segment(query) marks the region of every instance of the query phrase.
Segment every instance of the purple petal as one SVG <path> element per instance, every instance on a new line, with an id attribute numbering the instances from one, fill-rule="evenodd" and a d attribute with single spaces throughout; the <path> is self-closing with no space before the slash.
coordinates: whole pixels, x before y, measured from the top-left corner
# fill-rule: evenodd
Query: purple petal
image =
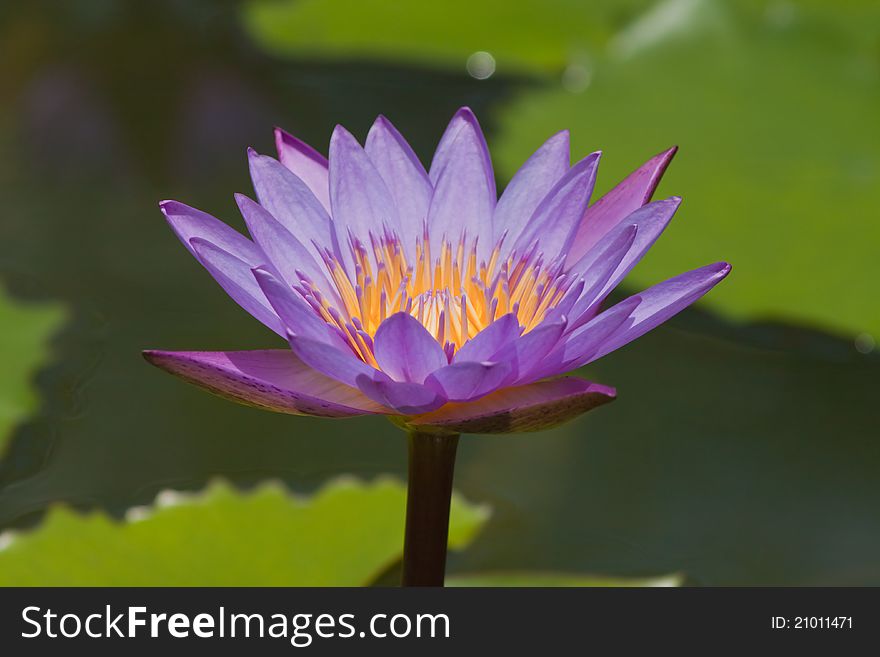
<path id="1" fill-rule="evenodd" d="M 194 238 L 199 238 L 211 243 L 254 266 L 266 262 L 266 257 L 256 245 L 238 232 L 209 214 L 173 200 L 160 201 L 160 208 L 171 228 L 180 240 L 193 256 L 198 257 L 189 241 Z"/>
<path id="2" fill-rule="evenodd" d="M 434 193 L 428 212 L 428 228 L 432 254 L 439 254 L 444 237 L 455 245 L 467 229 L 468 245 L 473 244 L 473 239 L 478 239 L 479 248 L 484 252 L 492 248 L 492 217 L 497 200 L 494 176 L 490 155 L 478 121 L 469 108 L 461 108 L 454 116 L 441 139 L 432 162 L 429 175 L 434 187 Z"/>
<path id="3" fill-rule="evenodd" d="M 731 268 L 728 263 L 720 262 L 682 274 L 650 288 L 637 295 L 641 300 L 630 315 L 631 321 L 625 330 L 616 332 L 600 345 L 592 360 L 599 358 L 645 334 L 696 301 L 727 276 Z"/>
<path id="4" fill-rule="evenodd" d="M 377 378 L 388 379 L 383 374 L 358 358 L 349 350 L 336 349 L 324 343 L 288 332 L 287 335 L 289 343 L 295 354 L 310 367 L 324 374 L 329 377 L 352 387 L 359 387 L 357 382 L 359 377 L 365 376 L 372 379 Z"/>
<path id="5" fill-rule="evenodd" d="M 572 419 L 583 413 L 613 400 L 616 395 L 615 389 L 573 377 L 558 379 L 503 389 L 473 402 L 447 404 L 438 410 L 408 420 L 408 426 L 413 429 L 422 430 L 429 429 L 454 433 L 487 433 L 491 434 L 538 431 L 554 427 Z"/>
<path id="6" fill-rule="evenodd" d="M 564 332 L 567 323 L 564 317 L 557 321 L 543 322 L 533 330 L 521 336 L 499 351 L 493 358 L 510 365 L 511 373 L 511 382 L 524 382 L 531 371 L 535 369 L 558 344 Z"/>
<path id="7" fill-rule="evenodd" d="M 633 243 L 604 287 L 596 297 L 601 301 L 620 283 L 656 241 L 668 225 L 682 201 L 679 197 L 672 197 L 668 199 L 650 203 L 640 208 L 627 217 L 624 225 L 636 225 L 638 230 Z"/>
<path id="8" fill-rule="evenodd" d="M 248 151 L 250 172 L 256 194 L 260 204 L 283 226 L 301 242 L 312 253 L 320 259 L 320 255 L 314 244 L 318 244 L 330 250 L 334 254 L 340 256 L 339 244 L 336 239 L 333 224 L 326 210 L 306 184 L 278 161 L 249 149 Z"/>
<path id="9" fill-rule="evenodd" d="M 279 335 L 284 336 L 286 331 L 274 310 L 264 296 L 251 272 L 253 267 L 268 263 L 249 263 L 244 261 L 213 244 L 200 238 L 192 238 L 190 243 L 198 259 L 233 300 L 250 314 Z"/>
<path id="10" fill-rule="evenodd" d="M 358 379 L 358 386 L 365 395 L 403 415 L 416 415 L 434 410 L 446 403 L 446 399 L 440 392 L 418 383 L 393 381 L 385 379 L 377 379 L 361 375 Z"/>
<path id="11" fill-rule="evenodd" d="M 620 264 L 629 253 L 640 229 L 636 224 L 620 226 L 610 233 L 586 255 L 579 265 L 589 258 L 590 263 L 584 263 L 584 290 L 568 312 L 571 318 L 568 329 L 572 331 L 591 319 L 603 298 L 602 293 L 610 288 L 608 282 L 619 268 Z"/>
<path id="12" fill-rule="evenodd" d="M 366 414 L 389 413 L 388 409 L 367 398 L 358 390 L 341 384 L 309 368 L 287 349 L 234 352 L 185 352 L 145 351 L 144 356 L 148 362 L 182 379 L 227 399 L 251 406 L 282 413 L 328 417 L 346 417 Z"/>
<path id="13" fill-rule="evenodd" d="M 577 261 L 609 231 L 640 207 L 650 200 L 665 170 L 677 151 L 676 146 L 653 157 L 632 173 L 615 187 L 587 209 L 585 213 L 570 247 L 567 262 L 571 264 Z"/>
<path id="14" fill-rule="evenodd" d="M 552 259 L 561 253 L 565 253 L 581 218 L 586 210 L 595 182 L 600 151 L 586 157 L 571 168 L 554 186 L 538 206 L 520 235 L 514 244 L 514 248 L 521 252 L 525 251 L 535 242 L 539 242 L 539 250 Z"/>
<path id="15" fill-rule="evenodd" d="M 433 188 L 423 166 L 408 143 L 386 117 L 379 116 L 369 131 L 365 145 L 365 150 L 387 186 L 397 206 L 400 222 L 400 235 L 406 255 L 410 261 L 414 261 L 416 240 L 422 236 Z"/>
<path id="16" fill-rule="evenodd" d="M 533 381 L 567 372 L 583 365 L 593 359 L 600 345 L 622 326 L 628 323 L 630 314 L 639 301 L 636 296 L 597 316 L 587 324 L 562 339 L 557 346 L 538 362 L 520 379 L 524 381 Z"/>
<path id="17" fill-rule="evenodd" d="M 509 313 L 494 321 L 468 341 L 455 353 L 453 362 L 478 362 L 489 361 L 499 349 L 519 336 L 521 329 L 515 314 Z"/>
<path id="18" fill-rule="evenodd" d="M 279 159 L 282 164 L 304 182 L 329 214 L 330 210 L 328 162 L 326 158 L 309 145 L 279 128 L 275 128 L 275 141 Z"/>
<path id="19" fill-rule="evenodd" d="M 567 337 L 563 345 L 562 358 L 566 369 L 576 369 L 596 359 L 598 351 L 601 345 L 619 331 L 626 330 L 631 324 L 631 314 L 641 301 L 640 297 L 634 296 L 619 303 L 595 317 L 583 326 Z"/>
<path id="20" fill-rule="evenodd" d="M 397 209 L 391 194 L 378 171 L 355 138 L 340 125 L 334 129 L 330 145 L 330 195 L 333 219 L 339 240 L 346 257 L 349 232 L 366 246 L 370 246 L 370 233 L 382 235 L 384 226 L 399 233 L 400 227 Z"/>
<path id="21" fill-rule="evenodd" d="M 422 383 L 427 375 L 436 370 L 447 365 L 448 361 L 442 347 L 419 321 L 407 313 L 398 312 L 385 319 L 377 329 L 373 339 L 374 347 L 374 356 L 382 371 L 395 380 Z"/>
<path id="22" fill-rule="evenodd" d="M 312 253 L 286 228 L 264 208 L 244 195 L 236 194 L 235 199 L 250 233 L 263 252 L 288 285 L 297 285 L 301 282 L 300 271 L 316 283 L 321 292 L 339 302 L 332 286 L 326 276 L 326 269 L 316 261 Z"/>
<path id="23" fill-rule="evenodd" d="M 425 381 L 425 385 L 443 394 L 449 401 L 462 402 L 474 400 L 493 392 L 502 386 L 510 375 L 510 364 L 499 362 L 461 362 L 445 366 L 430 374 Z"/>
<path id="24" fill-rule="evenodd" d="M 569 316 L 571 310 L 583 293 L 585 282 L 581 280 L 571 285 L 571 286 L 560 301 L 553 308 L 548 311 L 544 321 L 558 321 L 565 317 Z"/>
<path id="25" fill-rule="evenodd" d="M 505 244 L 511 249 L 539 204 L 568 170 L 570 165 L 569 131 L 562 131 L 548 139 L 523 165 L 513 177 L 502 194 L 495 209 L 493 220 L 493 244 L 497 242 L 506 231 Z"/>
<path id="26" fill-rule="evenodd" d="M 341 350 L 347 349 L 348 345 L 326 322 L 316 315 L 314 310 L 302 298 L 292 291 L 290 287 L 280 282 L 268 270 L 257 268 L 252 271 L 260 288 L 276 313 L 286 327 L 296 335 L 329 345 Z"/>

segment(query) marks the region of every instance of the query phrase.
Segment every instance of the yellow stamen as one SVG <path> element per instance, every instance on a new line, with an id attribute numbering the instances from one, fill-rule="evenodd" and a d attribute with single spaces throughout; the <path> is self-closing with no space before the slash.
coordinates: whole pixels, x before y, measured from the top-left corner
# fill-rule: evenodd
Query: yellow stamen
<path id="1" fill-rule="evenodd" d="M 443 346 L 450 345 L 452 353 L 502 315 L 514 312 L 524 332 L 532 331 L 564 295 L 560 280 L 543 266 L 540 257 L 534 258 L 534 249 L 524 251 L 524 256 L 502 257 L 501 244 L 497 244 L 490 253 L 488 262 L 478 262 L 476 246 L 467 246 L 465 237 L 455 245 L 445 240 L 435 261 L 426 236 L 415 243 L 414 262 L 408 262 L 402 246 L 395 237 L 386 233 L 381 237 L 371 237 L 369 250 L 359 243 L 351 245 L 352 259 L 356 266 L 352 276 L 332 254 L 327 256 L 327 268 L 334 290 L 325 291 L 327 296 L 341 300 L 342 307 L 335 309 L 317 289 L 310 292 L 317 301 L 314 305 L 316 313 L 327 323 L 337 328 L 359 358 L 372 365 L 376 364 L 369 341 L 383 321 L 396 312 L 410 312 Z"/>

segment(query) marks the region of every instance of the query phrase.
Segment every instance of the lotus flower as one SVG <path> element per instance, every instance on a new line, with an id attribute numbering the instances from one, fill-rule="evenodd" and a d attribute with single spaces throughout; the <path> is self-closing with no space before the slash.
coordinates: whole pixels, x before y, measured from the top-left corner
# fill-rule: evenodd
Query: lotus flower
<path id="1" fill-rule="evenodd" d="M 675 148 L 652 158 L 590 206 L 600 153 L 593 153 L 571 166 L 567 131 L 552 136 L 526 161 L 498 198 L 488 148 L 473 112 L 464 107 L 454 115 L 439 143 L 428 172 L 394 126 L 380 115 L 370 130 L 364 147 L 343 127 L 334 129 L 327 158 L 281 129 L 276 131 L 278 159 L 248 151 L 250 171 L 258 201 L 236 195 L 251 240 L 206 213 L 173 200 L 161 202 L 162 212 L 185 247 L 239 305 L 283 339 L 290 348 L 224 352 L 145 352 L 150 363 L 226 398 L 273 411 L 331 417 L 384 414 L 411 429 L 441 432 L 503 432 L 544 429 L 615 398 L 613 388 L 564 375 L 629 343 L 693 303 L 727 275 L 730 265 L 717 263 L 677 276 L 603 310 L 603 302 L 657 239 L 679 206 L 680 198 L 649 202 Z"/>

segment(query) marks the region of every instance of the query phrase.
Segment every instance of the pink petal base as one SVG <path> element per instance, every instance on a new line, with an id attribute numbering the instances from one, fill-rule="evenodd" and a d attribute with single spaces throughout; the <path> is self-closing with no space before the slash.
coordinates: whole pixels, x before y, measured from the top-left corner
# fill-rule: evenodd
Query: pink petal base
<path id="1" fill-rule="evenodd" d="M 425 432 L 497 434 L 538 431 L 555 427 L 572 419 L 585 412 L 614 400 L 617 392 L 612 388 L 574 377 L 565 377 L 501 390 L 474 402 L 458 403 L 449 403 L 436 411 L 418 416 L 396 419 L 403 428 Z"/>

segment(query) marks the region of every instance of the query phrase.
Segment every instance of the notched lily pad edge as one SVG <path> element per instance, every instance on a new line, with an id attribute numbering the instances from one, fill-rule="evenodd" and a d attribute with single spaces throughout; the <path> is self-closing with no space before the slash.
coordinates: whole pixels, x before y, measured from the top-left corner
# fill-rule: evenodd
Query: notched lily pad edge
<path id="1" fill-rule="evenodd" d="M 395 476 L 383 475 L 367 480 L 351 475 L 339 475 L 328 480 L 310 494 L 291 490 L 284 482 L 278 479 L 267 479 L 251 488 L 241 489 L 222 477 L 213 477 L 201 490 L 185 491 L 168 488 L 158 491 L 151 505 L 135 505 L 127 509 L 122 518 L 114 517 L 102 509 L 83 511 L 78 510 L 66 502 L 57 502 L 48 506 L 43 521 L 36 525 L 23 530 L 9 529 L 0 532 L 0 553 L 11 547 L 19 540 L 41 530 L 48 515 L 54 512 L 66 512 L 85 519 L 101 517 L 118 526 L 142 522 L 151 518 L 165 509 L 184 505 L 193 506 L 210 503 L 213 496 L 229 494 L 244 500 L 258 497 L 268 492 L 283 494 L 291 504 L 302 506 L 314 503 L 321 496 L 344 489 L 359 489 L 367 492 L 389 486 L 405 491 L 405 484 Z M 473 503 L 457 491 L 453 491 L 453 507 L 463 505 L 474 518 L 480 527 L 491 518 L 492 510 L 490 505 L 483 503 Z M 463 548 L 464 544 L 450 544 L 450 549 L 455 550 Z"/>

